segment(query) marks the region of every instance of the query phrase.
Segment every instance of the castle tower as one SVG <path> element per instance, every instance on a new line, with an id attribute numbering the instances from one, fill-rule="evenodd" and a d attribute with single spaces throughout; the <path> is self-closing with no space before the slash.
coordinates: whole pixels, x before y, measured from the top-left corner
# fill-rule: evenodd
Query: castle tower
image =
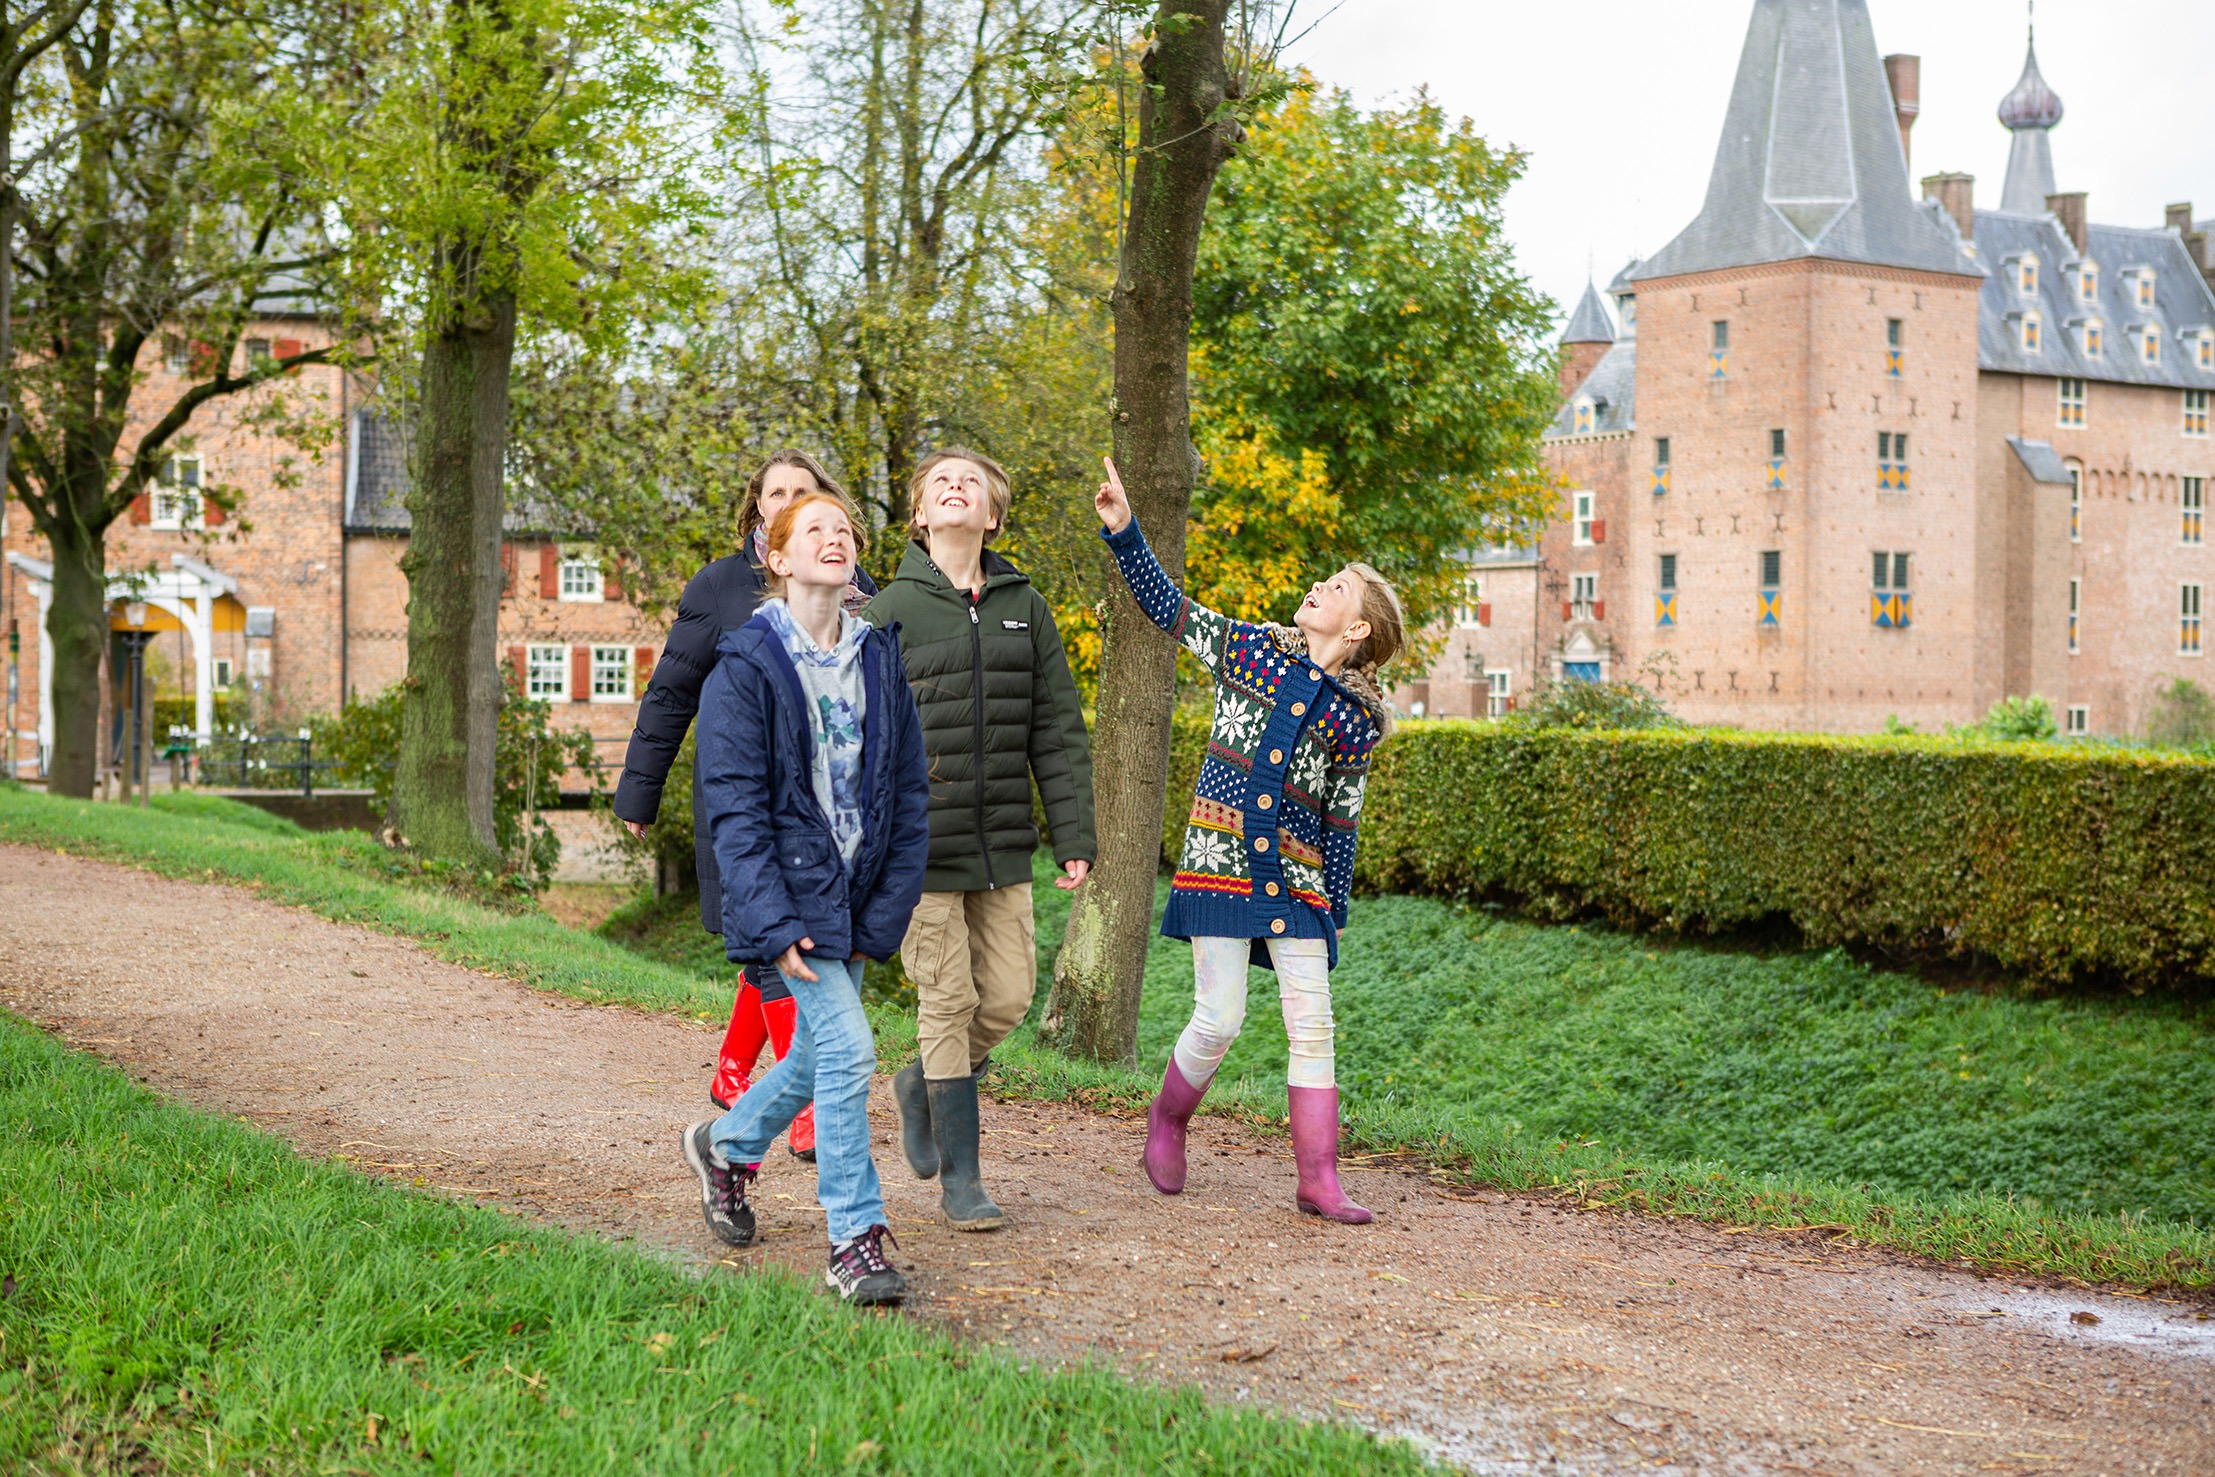
<path id="1" fill-rule="evenodd" d="M 2045 213 L 2047 197 L 2057 192 L 2048 134 L 2064 115 L 2061 101 L 2038 70 L 2033 33 L 2027 48 L 2024 69 L 2019 80 L 1998 106 L 1998 118 L 2012 136 L 2000 207 L 2005 212 L 2033 215 Z"/>
<path id="2" fill-rule="evenodd" d="M 1560 388 L 1564 396 L 1572 394 L 1617 340 L 1615 328 L 1595 286 L 1588 277 L 1587 287 L 1571 315 L 1560 342 L 1562 349 Z"/>
<path id="3" fill-rule="evenodd" d="M 1926 725 L 1978 711 L 1974 569 L 1977 296 L 1982 273 L 1945 220 L 1911 193 L 1900 117 L 1863 0 L 1755 0 L 1703 207 L 1687 228 L 1615 284 L 1640 326 L 1605 362 L 1635 355 L 1634 425 L 1595 418 L 1589 440 L 1561 437 L 1559 461 L 1575 489 L 1592 488 L 1591 515 L 1548 537 L 1546 567 L 1566 584 L 1557 666 L 1568 676 L 1582 651 L 1605 649 L 1611 674 L 1632 677 L 1655 665 L 1673 706 L 1691 720 L 1768 727 L 1878 728 L 1891 712 Z"/>

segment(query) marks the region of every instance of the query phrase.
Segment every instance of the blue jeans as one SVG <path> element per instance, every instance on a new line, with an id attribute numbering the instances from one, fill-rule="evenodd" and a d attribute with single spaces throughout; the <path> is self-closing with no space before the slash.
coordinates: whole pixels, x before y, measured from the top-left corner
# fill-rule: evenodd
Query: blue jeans
<path id="1" fill-rule="evenodd" d="M 872 1030 L 859 998 L 863 964 L 810 956 L 805 961 L 818 977 L 815 982 L 779 973 L 796 1001 L 797 1021 L 791 1048 L 709 1131 L 714 1150 L 733 1164 L 759 1164 L 775 1138 L 812 1099 L 816 1107 L 818 1193 L 833 1244 L 847 1240 L 888 1221 L 871 1152 L 866 1100 L 876 1064 Z"/>

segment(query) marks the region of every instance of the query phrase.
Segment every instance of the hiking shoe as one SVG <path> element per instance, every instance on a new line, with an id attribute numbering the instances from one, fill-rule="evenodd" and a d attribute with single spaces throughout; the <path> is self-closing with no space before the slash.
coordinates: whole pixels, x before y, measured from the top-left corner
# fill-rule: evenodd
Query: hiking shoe
<path id="1" fill-rule="evenodd" d="M 685 1158 L 701 1178 L 703 1218 L 711 1231 L 725 1244 L 740 1248 L 751 1244 L 756 1234 L 755 1214 L 747 1199 L 747 1187 L 757 1176 L 756 1166 L 730 1164 L 713 1150 L 709 1135 L 714 1120 L 700 1120 L 687 1130 L 684 1137 Z"/>
<path id="2" fill-rule="evenodd" d="M 906 1294 L 906 1281 L 883 1254 L 883 1242 L 892 1238 L 888 1228 L 880 1224 L 845 1243 L 833 1246 L 825 1280 L 847 1303 L 864 1306 L 900 1304 Z"/>

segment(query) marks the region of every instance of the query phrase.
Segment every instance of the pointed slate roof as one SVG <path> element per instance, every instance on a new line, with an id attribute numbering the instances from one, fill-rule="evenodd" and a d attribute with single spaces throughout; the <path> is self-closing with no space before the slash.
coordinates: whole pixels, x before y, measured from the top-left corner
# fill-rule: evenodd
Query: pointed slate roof
<path id="1" fill-rule="evenodd" d="M 1560 342 L 1565 345 L 1585 343 L 1613 343 L 1617 336 L 1612 320 L 1594 284 L 1588 279 L 1587 287 L 1571 315 Z"/>
<path id="2" fill-rule="evenodd" d="M 2024 214 L 2037 214 L 2046 210 L 2046 198 L 2057 191 L 2051 154 L 2049 132 L 2063 114 L 2061 101 L 2038 70 L 2034 42 L 2027 48 L 2025 66 L 2019 81 L 1999 105 L 1998 118 L 2012 133 L 2009 159 L 2003 182 L 2001 210 Z"/>
<path id="3" fill-rule="evenodd" d="M 1681 234 L 1631 271 L 1635 281 L 1808 256 L 1976 276 L 1951 234 L 1916 206 L 1865 0 L 1756 0 L 1702 211 Z"/>

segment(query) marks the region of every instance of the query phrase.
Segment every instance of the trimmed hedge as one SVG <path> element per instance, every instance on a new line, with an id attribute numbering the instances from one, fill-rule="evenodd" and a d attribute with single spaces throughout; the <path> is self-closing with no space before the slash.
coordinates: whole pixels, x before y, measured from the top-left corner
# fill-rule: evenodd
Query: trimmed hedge
<path id="1" fill-rule="evenodd" d="M 1786 919 L 1813 945 L 1866 944 L 1928 956 L 1981 956 L 2030 981 L 2171 987 L 2215 977 L 2215 763 L 2176 754 L 2064 745 L 1677 730 L 1590 733 L 1438 720 L 1407 723 L 1381 748 L 1368 790 L 1356 878 L 1360 890 L 1505 897 L 1544 917 L 1598 913 L 1619 924 L 1703 933 Z M 1179 775 L 1197 764 L 1197 749 L 1180 731 Z"/>

